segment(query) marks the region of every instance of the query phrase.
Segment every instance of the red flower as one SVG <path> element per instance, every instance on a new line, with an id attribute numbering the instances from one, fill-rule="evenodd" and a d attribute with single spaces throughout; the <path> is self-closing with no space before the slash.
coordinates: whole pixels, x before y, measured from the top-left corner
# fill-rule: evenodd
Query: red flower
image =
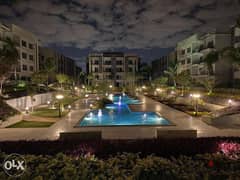
<path id="1" fill-rule="evenodd" d="M 208 167 L 210 167 L 210 168 L 214 166 L 214 164 L 212 160 L 211 159 L 208 163 Z"/>

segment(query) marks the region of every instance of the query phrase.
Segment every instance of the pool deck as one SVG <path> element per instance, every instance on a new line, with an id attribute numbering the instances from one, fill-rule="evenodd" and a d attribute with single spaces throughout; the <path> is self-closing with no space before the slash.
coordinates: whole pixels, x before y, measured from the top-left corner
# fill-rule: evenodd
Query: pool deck
<path id="1" fill-rule="evenodd" d="M 82 99 L 77 101 L 73 104 L 73 108 L 70 113 L 66 116 L 58 120 L 55 124 L 48 128 L 4 128 L 0 129 L 0 141 L 13 140 L 54 140 L 59 138 L 59 132 L 75 132 L 98 131 L 102 131 L 102 138 L 107 139 L 129 139 L 148 138 L 152 138 L 156 137 L 156 129 L 161 130 L 184 130 L 193 129 L 197 130 L 197 136 L 200 137 L 227 136 L 240 136 L 240 129 L 219 129 L 208 125 L 201 120 L 201 118 L 196 118 L 177 110 L 144 96 L 139 96 L 139 99 L 145 103 L 138 105 L 131 105 L 130 107 L 132 111 L 154 111 L 159 113 L 165 118 L 172 122 L 176 126 L 138 126 L 104 127 L 74 127 L 79 121 L 90 109 L 88 108 L 90 103 L 97 97 L 92 95 L 87 99 Z"/>

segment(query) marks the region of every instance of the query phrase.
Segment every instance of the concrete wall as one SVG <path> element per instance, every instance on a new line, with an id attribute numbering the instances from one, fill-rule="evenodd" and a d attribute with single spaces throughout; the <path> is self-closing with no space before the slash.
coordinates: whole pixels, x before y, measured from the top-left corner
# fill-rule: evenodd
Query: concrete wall
<path id="1" fill-rule="evenodd" d="M 48 102 L 46 101 L 51 101 L 52 99 L 52 93 L 47 93 L 43 94 L 38 94 L 33 97 L 34 99 L 34 100 L 31 104 L 31 98 L 30 96 L 26 96 L 18 98 L 7 100 L 6 103 L 12 107 L 19 110 L 25 110 L 26 107 L 39 106 L 37 105 L 45 104 Z"/>

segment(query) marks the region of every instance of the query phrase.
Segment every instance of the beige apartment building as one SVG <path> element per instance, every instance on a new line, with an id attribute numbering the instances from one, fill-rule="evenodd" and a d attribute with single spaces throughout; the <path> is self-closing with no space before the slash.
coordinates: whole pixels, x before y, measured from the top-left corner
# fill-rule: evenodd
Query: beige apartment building
<path id="1" fill-rule="evenodd" d="M 129 54 L 125 54 L 120 52 L 106 52 L 102 53 L 95 53 L 89 54 L 87 61 L 87 73 L 93 75 L 94 80 L 96 83 L 101 82 L 108 82 L 115 86 L 120 87 L 125 85 L 128 83 L 127 79 L 130 75 L 134 77 L 139 70 L 139 66 L 140 60 L 138 56 Z"/>
<path id="2" fill-rule="evenodd" d="M 179 70 L 178 68 L 179 73 L 186 70 L 190 72 L 192 78 L 198 79 L 205 78 L 209 77 L 209 73 L 206 64 L 202 61 L 206 55 L 212 51 L 221 51 L 223 48 L 231 46 L 231 34 L 222 32 L 212 32 L 214 33 L 209 33 L 201 35 L 195 34 L 177 43 L 177 60 L 179 64 Z M 213 64 L 213 73 L 217 83 L 222 84 L 230 84 L 232 79 L 232 63 L 227 59 L 219 55 L 219 60 Z"/>
<path id="3" fill-rule="evenodd" d="M 1 38 L 5 38 L 8 37 L 13 39 L 16 43 L 19 54 L 19 62 L 18 66 L 15 71 L 14 71 L 12 76 L 11 79 L 22 80 L 30 80 L 31 76 L 33 72 L 38 71 L 39 67 L 38 66 L 39 63 L 38 58 L 38 41 L 37 37 L 30 32 L 20 27 L 13 24 L 10 25 L 0 24 L 0 34 Z M 2 41 L 0 44 L 2 45 L 3 43 Z"/>
<path id="4" fill-rule="evenodd" d="M 236 26 L 234 26 L 232 30 L 233 30 L 232 33 L 232 39 L 233 47 L 236 48 L 240 48 L 240 27 Z M 235 80 L 240 82 L 240 67 L 237 65 L 235 65 L 233 70 L 234 72 L 234 76 L 233 76 Z"/>

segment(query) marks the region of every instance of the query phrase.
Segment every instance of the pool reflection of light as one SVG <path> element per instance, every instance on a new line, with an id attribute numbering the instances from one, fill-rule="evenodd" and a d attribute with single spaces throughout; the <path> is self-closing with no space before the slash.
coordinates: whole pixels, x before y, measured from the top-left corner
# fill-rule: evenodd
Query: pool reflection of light
<path id="1" fill-rule="evenodd" d="M 98 117 L 101 117 L 102 115 L 102 110 L 100 108 L 98 111 Z"/>

